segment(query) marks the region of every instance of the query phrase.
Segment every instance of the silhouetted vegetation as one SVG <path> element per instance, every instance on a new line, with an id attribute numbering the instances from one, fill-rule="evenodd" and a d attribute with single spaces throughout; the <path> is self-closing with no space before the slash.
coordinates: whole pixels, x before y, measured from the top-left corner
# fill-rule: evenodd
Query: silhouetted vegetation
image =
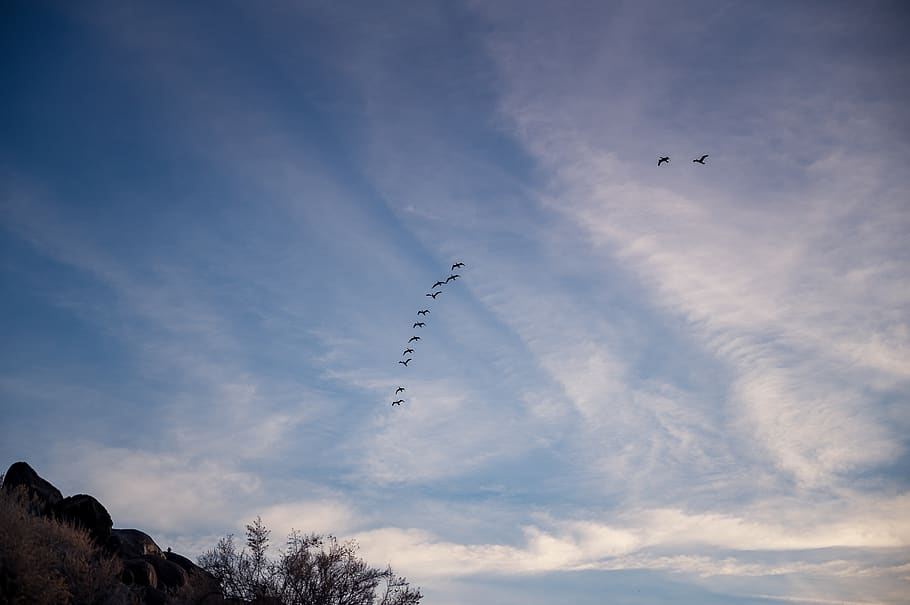
<path id="1" fill-rule="evenodd" d="M 355 542 L 339 542 L 335 537 L 293 532 L 276 558 L 269 558 L 269 531 L 259 518 L 247 527 L 246 546 L 239 551 L 230 534 L 199 558 L 199 566 L 169 549 L 164 553 L 151 537 L 140 530 L 113 528 L 110 515 L 96 499 L 84 494 L 64 498 L 60 491 L 23 462 L 14 463 L 0 481 L 0 605 L 216 605 L 220 604 L 297 605 L 416 605 L 423 599 L 419 589 L 412 589 L 404 578 L 395 575 L 391 568 L 374 568 L 358 557 Z"/>
<path id="2" fill-rule="evenodd" d="M 39 605 L 113 605 L 128 602 L 128 591 L 120 581 L 122 562 L 104 552 L 95 542 L 88 531 L 73 524 L 31 513 L 37 505 L 24 488 L 12 489 L 0 489 L 0 603 Z"/>
<path id="3" fill-rule="evenodd" d="M 411 605 L 419 603 L 422 597 L 419 589 L 413 590 L 404 578 L 396 576 L 390 566 L 384 569 L 372 567 L 357 556 L 357 546 L 353 541 L 339 542 L 335 537 L 293 532 L 275 559 L 270 559 L 267 553 L 270 533 L 259 517 L 247 527 L 246 547 L 239 551 L 232 535 L 222 538 L 214 549 L 203 554 L 198 561 L 199 565 L 219 579 L 225 597 L 263 605 Z"/>

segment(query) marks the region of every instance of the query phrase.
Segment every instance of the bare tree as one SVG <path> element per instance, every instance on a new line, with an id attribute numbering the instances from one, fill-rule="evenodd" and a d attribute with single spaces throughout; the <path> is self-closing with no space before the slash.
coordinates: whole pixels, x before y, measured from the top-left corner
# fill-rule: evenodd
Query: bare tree
<path id="1" fill-rule="evenodd" d="M 224 596 L 262 605 L 417 605 L 423 597 L 419 590 L 411 589 L 406 579 L 395 575 L 390 566 L 383 569 L 372 567 L 357 556 L 357 545 L 354 541 L 339 542 L 336 537 L 292 532 L 276 560 L 270 560 L 266 554 L 270 532 L 258 517 L 253 523 L 247 526 L 247 549 L 238 552 L 232 535 L 222 538 L 214 549 L 203 554 L 199 559 L 199 565 L 220 578 Z"/>

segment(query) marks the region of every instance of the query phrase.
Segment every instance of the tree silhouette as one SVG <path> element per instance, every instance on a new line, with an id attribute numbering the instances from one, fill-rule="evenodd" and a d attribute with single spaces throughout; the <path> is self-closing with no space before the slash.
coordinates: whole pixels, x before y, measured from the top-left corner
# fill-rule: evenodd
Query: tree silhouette
<path id="1" fill-rule="evenodd" d="M 219 578 L 224 596 L 260 605 L 417 605 L 423 597 L 419 589 L 411 589 L 406 579 L 395 575 L 390 566 L 383 569 L 370 566 L 357 555 L 357 545 L 354 541 L 340 542 L 332 535 L 303 534 L 294 530 L 288 538 L 285 549 L 279 552 L 277 559 L 271 561 L 267 555 L 270 532 L 259 517 L 247 527 L 247 549 L 237 552 L 233 535 L 222 538 L 214 548 L 200 556 L 199 565 Z"/>

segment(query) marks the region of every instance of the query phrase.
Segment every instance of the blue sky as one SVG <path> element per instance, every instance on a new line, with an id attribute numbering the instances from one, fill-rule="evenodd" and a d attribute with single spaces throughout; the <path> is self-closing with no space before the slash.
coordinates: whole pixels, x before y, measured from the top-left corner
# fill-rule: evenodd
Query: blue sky
<path id="1" fill-rule="evenodd" d="M 903 603 L 910 590 L 910 409 L 910 174 L 905 167 L 910 129 L 910 49 L 904 39 L 910 15 L 900 2 L 494 2 L 343 3 L 7 2 L 0 11 L 0 343 L 0 461 L 26 460 L 66 493 L 91 492 L 108 507 L 117 527 L 138 527 L 192 557 L 261 514 L 279 541 L 292 527 L 357 539 L 368 561 L 391 565 L 421 586 L 432 604 L 641 603 Z M 434 302 L 423 295 L 458 260 L 467 265 Z M 414 333 L 422 336 L 408 368 L 396 364 Z M 407 386 L 403 407 L 389 407 L 397 385 Z M 420 308 L 430 308 L 424 329 L 411 329 Z"/>

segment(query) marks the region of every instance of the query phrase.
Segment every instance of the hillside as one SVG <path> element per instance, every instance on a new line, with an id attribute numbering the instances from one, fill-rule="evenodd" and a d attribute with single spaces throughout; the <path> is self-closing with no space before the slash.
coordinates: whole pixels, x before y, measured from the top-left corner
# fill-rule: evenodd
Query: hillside
<path id="1" fill-rule="evenodd" d="M 160 548 L 151 536 L 138 529 L 114 528 L 112 518 L 104 506 L 91 495 L 77 494 L 66 497 L 25 462 L 16 462 L 10 466 L 3 478 L 0 494 L 0 603 L 113 605 L 215 604 L 230 602 L 222 597 L 218 580 L 184 556 Z"/>

